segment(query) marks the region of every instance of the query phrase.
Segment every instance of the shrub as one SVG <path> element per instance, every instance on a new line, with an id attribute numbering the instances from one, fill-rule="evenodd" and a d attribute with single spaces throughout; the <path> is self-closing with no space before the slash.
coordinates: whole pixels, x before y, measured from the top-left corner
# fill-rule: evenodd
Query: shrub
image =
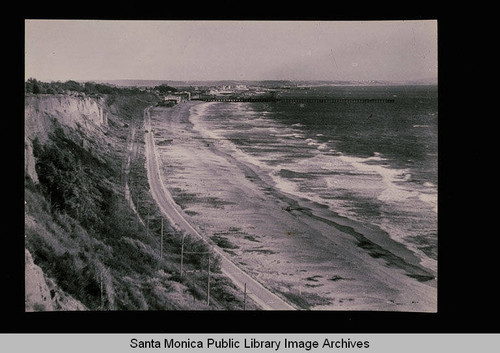
<path id="1" fill-rule="evenodd" d="M 98 226 L 102 224 L 102 217 L 100 213 L 105 210 L 108 200 L 112 193 L 107 184 L 103 182 L 105 171 L 110 172 L 105 164 L 65 135 L 61 128 L 56 128 L 51 137 L 52 143 L 42 146 L 35 140 L 33 145 L 34 149 L 34 154 L 37 160 L 35 167 L 42 187 L 49 199 L 53 208 L 57 210 L 63 210 L 84 224 Z"/>

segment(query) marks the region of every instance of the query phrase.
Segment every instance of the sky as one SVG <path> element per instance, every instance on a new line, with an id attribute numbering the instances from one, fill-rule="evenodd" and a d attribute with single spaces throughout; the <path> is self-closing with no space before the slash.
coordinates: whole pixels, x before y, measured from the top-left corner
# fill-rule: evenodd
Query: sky
<path id="1" fill-rule="evenodd" d="M 25 20 L 25 79 L 32 77 L 46 82 L 73 80 L 82 81 L 123 79 L 168 80 L 351 80 L 357 81 L 378 80 L 399 81 L 429 79 L 437 79 L 437 20 L 389 21 L 162 21 L 78 20 Z"/>

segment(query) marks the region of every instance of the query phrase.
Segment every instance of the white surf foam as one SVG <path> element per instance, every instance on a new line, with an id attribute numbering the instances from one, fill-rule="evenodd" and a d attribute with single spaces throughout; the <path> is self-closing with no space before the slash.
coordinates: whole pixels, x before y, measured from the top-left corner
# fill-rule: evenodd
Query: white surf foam
<path id="1" fill-rule="evenodd" d="M 330 143 L 322 143 L 315 139 L 309 138 L 296 128 L 302 126 L 299 122 L 292 128 L 261 117 L 253 120 L 250 125 L 259 125 L 261 134 L 267 130 L 277 138 L 276 143 L 283 142 L 283 152 L 275 151 L 270 154 L 248 153 L 223 137 L 228 133 L 227 126 L 221 125 L 218 131 L 204 121 L 203 116 L 216 102 L 195 106 L 191 119 L 195 128 L 204 136 L 220 140 L 223 144 L 224 150 L 243 162 L 256 166 L 259 172 L 271 177 L 277 189 L 289 194 L 327 205 L 335 212 L 348 217 L 361 217 L 356 212 L 355 199 L 373 199 L 391 207 L 399 207 L 405 210 L 416 202 L 422 203 L 417 207 L 426 207 L 437 212 L 437 187 L 433 183 L 427 182 L 420 185 L 412 181 L 411 170 L 404 168 L 390 168 L 385 157 L 376 151 L 371 157 L 365 158 L 344 155 L 334 150 Z M 393 220 L 380 218 L 373 223 L 387 230 L 392 239 L 408 245 L 404 238 L 406 234 L 399 225 L 392 224 Z M 319 174 L 323 184 L 316 184 L 310 179 L 299 179 L 295 180 L 279 175 L 282 168 L 301 173 Z M 312 156 L 308 158 L 294 159 L 293 163 L 286 162 L 286 145 L 297 147 L 304 146 Z M 251 149 L 267 151 L 254 145 Z M 306 146 L 318 146 L 312 150 Z M 241 111 L 242 115 L 249 113 Z M 362 220 L 370 223 L 372 220 Z M 330 196 L 325 199 L 322 195 Z"/>

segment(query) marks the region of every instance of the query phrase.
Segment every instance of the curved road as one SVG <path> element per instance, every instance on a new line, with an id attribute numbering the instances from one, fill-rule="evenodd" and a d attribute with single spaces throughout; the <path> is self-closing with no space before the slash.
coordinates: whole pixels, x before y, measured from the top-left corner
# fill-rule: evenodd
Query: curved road
<path id="1" fill-rule="evenodd" d="M 164 215 L 172 225 L 188 234 L 196 235 L 204 241 L 208 243 L 207 239 L 198 232 L 184 217 L 182 211 L 175 202 L 170 193 L 163 183 L 160 171 L 158 159 L 156 152 L 154 140 L 154 135 L 151 131 L 150 106 L 144 110 L 145 129 L 148 131 L 145 135 L 145 149 L 148 178 L 152 194 Z M 243 290 L 246 284 L 247 295 L 257 303 L 263 310 L 295 310 L 294 307 L 270 291 L 234 264 L 221 249 L 216 246 L 209 244 L 214 251 L 221 257 L 221 269 L 224 274 L 231 279 L 236 286 Z"/>

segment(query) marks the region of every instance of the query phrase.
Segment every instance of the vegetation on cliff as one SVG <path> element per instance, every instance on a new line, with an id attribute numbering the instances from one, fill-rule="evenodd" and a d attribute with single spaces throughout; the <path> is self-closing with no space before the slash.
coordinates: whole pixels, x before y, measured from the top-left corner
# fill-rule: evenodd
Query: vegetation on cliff
<path id="1" fill-rule="evenodd" d="M 144 90 L 133 86 L 131 87 L 123 87 L 115 86 L 93 82 L 88 82 L 80 83 L 73 80 L 69 80 L 64 82 L 59 81 L 45 82 L 39 81 L 33 78 L 29 78 L 25 83 L 25 92 L 29 94 L 65 94 L 69 92 L 78 92 L 93 95 L 107 95 L 114 94 L 127 95 L 140 94 L 144 92 Z M 161 84 L 151 88 L 151 90 L 163 94 L 177 91 L 176 87 L 169 86 L 165 84 Z"/>
<path id="2" fill-rule="evenodd" d="M 72 80 L 70 80 L 63 82 L 60 81 L 46 82 L 39 81 L 33 78 L 29 78 L 25 83 L 25 92 L 35 94 L 65 94 L 69 92 L 79 92 L 87 94 L 117 94 L 128 95 L 141 93 L 141 90 L 135 87 L 119 87 L 91 82 L 80 83 Z"/>
<path id="3" fill-rule="evenodd" d="M 149 191 L 145 167 L 143 140 L 141 134 L 130 134 L 131 130 L 141 131 L 143 108 L 156 103 L 157 97 L 149 92 L 117 90 L 112 93 L 101 93 L 105 98 L 104 109 L 110 114 L 109 127 L 106 131 L 106 139 L 94 139 L 82 129 L 74 130 L 58 125 L 49 135 L 49 142 L 42 143 L 32 136 L 37 183 L 27 175 L 25 179 L 25 246 L 30 252 L 36 265 L 65 292 L 92 310 L 170 310 L 241 309 L 243 297 L 221 273 L 216 255 L 202 241 L 174 230 L 162 217 Z M 136 148 L 130 163 L 130 171 L 127 178 L 138 214 L 130 206 L 124 192 L 124 164 L 130 152 L 128 147 L 131 142 Z M 52 86 L 34 80 L 26 83 L 27 91 L 46 90 Z M 210 308 L 206 304 L 208 285 L 208 252 L 210 255 Z M 185 276 L 181 279 L 179 273 L 182 246 L 185 253 L 183 257 Z M 77 90 L 81 85 L 72 80 L 62 87 L 71 87 Z M 107 90 L 97 85 L 99 92 Z"/>

